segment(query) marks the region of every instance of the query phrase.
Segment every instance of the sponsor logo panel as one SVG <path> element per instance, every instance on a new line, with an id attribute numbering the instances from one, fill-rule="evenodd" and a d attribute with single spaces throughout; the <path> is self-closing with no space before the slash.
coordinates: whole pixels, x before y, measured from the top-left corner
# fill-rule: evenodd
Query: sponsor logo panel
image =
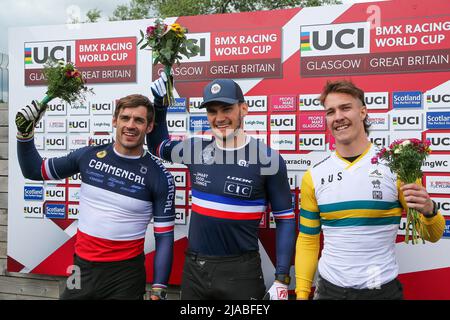
<path id="1" fill-rule="evenodd" d="M 169 106 L 168 108 L 168 112 L 171 113 L 182 113 L 186 112 L 187 108 L 187 98 L 175 98 L 174 104 Z"/>
<path id="2" fill-rule="evenodd" d="M 249 107 L 249 112 L 263 112 L 267 111 L 267 96 L 246 96 L 245 98 L 247 103 Z"/>
<path id="3" fill-rule="evenodd" d="M 42 218 L 44 217 L 43 206 L 42 202 L 28 202 L 24 205 L 23 210 L 25 219 L 26 218 Z"/>
<path id="4" fill-rule="evenodd" d="M 325 56 L 351 54 L 362 54 L 370 52 L 370 22 L 358 22 L 355 23 L 301 26 L 300 31 L 300 51 L 302 57 Z"/>
<path id="5" fill-rule="evenodd" d="M 67 217 L 68 219 L 77 220 L 79 219 L 79 205 L 77 204 L 68 204 L 68 208 Z"/>
<path id="6" fill-rule="evenodd" d="M 450 194 L 450 176 L 426 176 L 425 181 L 426 181 L 426 185 L 425 185 L 428 192 L 429 193 L 434 194 L 432 193 L 439 194 Z"/>
<path id="7" fill-rule="evenodd" d="M 247 115 L 244 119 L 244 130 L 251 131 L 267 131 L 267 116 L 265 115 Z"/>
<path id="8" fill-rule="evenodd" d="M 388 131 L 389 129 L 389 114 L 387 113 L 369 113 L 368 116 L 368 121 L 370 124 L 369 131 Z"/>
<path id="9" fill-rule="evenodd" d="M 298 98 L 299 98 L 299 103 L 298 103 L 300 112 L 301 111 L 320 111 L 324 110 L 324 108 L 321 104 L 319 98 L 320 94 L 318 93 L 316 94 L 300 94 Z"/>
<path id="10" fill-rule="evenodd" d="M 392 105 L 394 109 L 403 108 L 421 108 L 422 106 L 422 93 L 418 91 L 411 91 L 407 92 L 393 92 L 392 97 Z"/>
<path id="11" fill-rule="evenodd" d="M 63 133 L 67 132 L 67 127 L 66 118 L 47 118 L 45 123 L 46 125 L 46 132 L 51 133 Z"/>
<path id="12" fill-rule="evenodd" d="M 295 151 L 296 149 L 296 135 L 294 134 L 272 134 L 270 137 L 271 142 L 270 144 L 271 148 L 276 149 L 274 150 L 289 151 Z"/>
<path id="13" fill-rule="evenodd" d="M 67 139 L 66 135 L 51 135 L 53 136 L 48 136 L 45 138 L 45 142 L 46 150 L 67 150 Z"/>
<path id="14" fill-rule="evenodd" d="M 167 117 L 167 121 L 168 131 L 171 132 L 186 132 L 187 130 L 187 120 L 186 115 L 169 114 Z"/>
<path id="15" fill-rule="evenodd" d="M 425 138 L 429 141 L 431 150 L 436 151 L 450 151 L 450 132 L 448 133 L 444 133 L 426 132 L 425 134 Z"/>
<path id="16" fill-rule="evenodd" d="M 294 95 L 274 95 L 270 96 L 270 108 L 272 112 L 289 112 L 296 111 L 296 96 Z"/>
<path id="17" fill-rule="evenodd" d="M 270 118 L 270 127 L 272 132 L 283 131 L 295 131 L 296 129 L 296 115 L 294 114 L 285 114 L 281 115 L 271 115 Z"/>
<path id="18" fill-rule="evenodd" d="M 427 112 L 426 115 L 426 128 L 429 129 L 450 129 L 450 112 Z"/>
<path id="19" fill-rule="evenodd" d="M 45 217 L 51 219 L 65 219 L 66 217 L 66 205 L 64 204 L 49 203 L 45 203 L 44 206 L 45 213 Z"/>
<path id="20" fill-rule="evenodd" d="M 66 191 L 65 187 L 51 186 L 47 186 L 45 190 L 45 201 L 65 201 Z"/>
<path id="21" fill-rule="evenodd" d="M 387 92 L 365 92 L 364 94 L 364 98 L 366 106 L 368 110 L 385 110 L 389 109 L 389 93 Z"/>
<path id="22" fill-rule="evenodd" d="M 24 186 L 24 200 L 44 200 L 44 188 L 41 186 Z"/>
<path id="23" fill-rule="evenodd" d="M 315 112 L 317 113 L 305 114 L 300 114 L 299 119 L 299 123 L 300 123 L 299 127 L 300 131 L 325 131 L 326 129 L 326 121 L 324 112 Z"/>
<path id="24" fill-rule="evenodd" d="M 401 130 L 408 130 L 421 131 L 423 128 L 423 112 L 410 111 L 406 112 L 403 112 L 393 112 L 390 116 L 390 126 L 394 131 Z"/>
<path id="25" fill-rule="evenodd" d="M 299 150 L 301 151 L 305 150 L 318 151 L 325 151 L 325 134 L 300 134 L 299 137 Z"/>

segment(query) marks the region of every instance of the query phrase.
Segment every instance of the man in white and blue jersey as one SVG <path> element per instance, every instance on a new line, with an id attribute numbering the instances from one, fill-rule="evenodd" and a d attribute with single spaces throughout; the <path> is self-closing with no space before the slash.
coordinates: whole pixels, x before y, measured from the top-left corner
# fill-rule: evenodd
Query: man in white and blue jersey
<path id="1" fill-rule="evenodd" d="M 364 92 L 349 81 L 338 81 L 327 83 L 320 97 L 321 104 L 325 107 L 327 126 L 336 141 L 336 151 L 324 160 L 308 170 L 303 177 L 301 188 L 301 206 L 295 263 L 297 299 L 308 299 L 314 275 L 317 268 L 318 276 L 314 299 L 403 299 L 402 284 L 397 280 L 398 270 L 395 253 L 395 242 L 403 209 L 408 207 L 417 209 L 421 214 L 421 219 L 427 231 L 427 241 L 436 242 L 442 237 L 445 225 L 445 221 L 423 186 L 415 184 L 402 185 L 386 165 L 378 165 L 371 162 L 377 151 L 368 139 L 367 109 L 364 103 Z M 320 235 L 323 231 L 324 244 L 319 261 Z"/>
<path id="2" fill-rule="evenodd" d="M 154 119 L 154 107 L 147 97 L 135 93 L 118 100 L 112 122 L 116 130 L 115 142 L 109 144 L 80 148 L 63 157 L 42 159 L 34 144 L 34 128 L 46 109 L 35 101 L 20 110 L 15 120 L 18 128 L 17 143 L 18 160 L 24 177 L 33 180 L 57 180 L 69 177 L 79 172 L 82 180 L 80 192 L 78 229 L 76 235 L 74 264 L 80 268 L 81 276 L 79 287 L 65 289 L 60 299 L 131 299 L 142 300 L 145 293 L 146 279 L 144 248 L 145 235 L 149 222 L 153 217 L 156 253 L 154 260 L 154 276 L 151 296 L 152 300 L 164 299 L 173 259 L 174 226 L 175 215 L 174 208 L 175 185 L 172 175 L 164 167 L 159 160 L 143 148 L 145 135 L 153 129 Z"/>
<path id="3" fill-rule="evenodd" d="M 267 295 L 271 299 L 288 299 L 289 272 L 295 243 L 295 219 L 285 163 L 281 156 L 270 148 L 245 134 L 243 130 L 243 119 L 249 110 L 239 84 L 230 79 L 220 79 L 210 82 L 204 89 L 202 108 L 206 108 L 208 120 L 214 139 L 196 138 L 187 138 L 183 142 L 169 140 L 166 122 L 167 108 L 163 107 L 161 97 L 165 95 L 164 82 L 160 79 L 153 84 L 156 112 L 155 130 L 147 135 L 147 141 L 153 153 L 166 160 L 185 164 L 189 168 L 192 193 L 192 210 L 190 221 L 188 239 L 189 243 L 184 266 L 181 293 L 181 299 L 262 299 L 266 292 L 259 253 L 258 229 L 261 218 L 267 212 L 269 205 L 276 222 L 276 257 L 275 280 Z"/>

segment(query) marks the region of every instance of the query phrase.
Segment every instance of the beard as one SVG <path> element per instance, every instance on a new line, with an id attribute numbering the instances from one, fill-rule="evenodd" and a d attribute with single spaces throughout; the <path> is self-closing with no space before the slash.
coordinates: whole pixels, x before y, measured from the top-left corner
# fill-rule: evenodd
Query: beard
<path id="1" fill-rule="evenodd" d="M 232 141 L 238 134 L 242 129 L 241 127 L 242 125 L 242 120 L 241 111 L 239 111 L 238 123 L 237 124 L 235 129 L 232 129 L 232 132 L 228 133 L 228 131 L 226 135 L 222 135 L 214 134 L 218 139 L 222 140 L 223 143 L 230 141 Z"/>

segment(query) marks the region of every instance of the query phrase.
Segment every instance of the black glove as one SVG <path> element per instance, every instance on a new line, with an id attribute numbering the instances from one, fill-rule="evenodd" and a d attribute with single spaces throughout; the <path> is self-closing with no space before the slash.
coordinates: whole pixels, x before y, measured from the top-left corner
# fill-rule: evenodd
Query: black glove
<path id="1" fill-rule="evenodd" d="M 16 115 L 15 121 L 18 132 L 17 134 L 17 138 L 22 139 L 28 139 L 34 136 L 34 129 L 36 125 L 40 120 L 44 114 L 46 109 L 46 105 L 41 105 L 38 101 L 34 100 L 28 105 L 24 108 L 20 109 Z"/>

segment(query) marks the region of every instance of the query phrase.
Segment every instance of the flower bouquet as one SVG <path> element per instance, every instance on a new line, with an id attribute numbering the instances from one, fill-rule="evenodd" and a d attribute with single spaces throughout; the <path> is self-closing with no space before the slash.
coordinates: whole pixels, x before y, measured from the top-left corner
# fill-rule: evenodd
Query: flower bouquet
<path id="1" fill-rule="evenodd" d="M 379 163 L 379 161 L 384 161 L 391 170 L 396 173 L 399 179 L 406 184 L 414 183 L 419 179 L 421 179 L 423 174 L 421 168 L 424 161 L 431 151 L 429 147 L 429 141 L 423 142 L 417 139 L 396 140 L 387 148 L 381 149 L 373 159 L 372 157 L 372 163 Z M 420 237 L 424 243 L 424 234 L 425 230 L 420 219 L 420 214 L 416 209 L 408 208 L 407 213 L 407 218 L 405 238 L 405 242 L 409 244 L 410 226 L 412 231 L 412 244 L 418 243 Z"/>
<path id="2" fill-rule="evenodd" d="M 38 103 L 39 113 L 38 121 L 44 112 L 49 102 L 55 98 L 60 98 L 68 103 L 72 103 L 78 101 L 84 101 L 86 92 L 93 93 L 93 90 L 86 87 L 81 72 L 79 72 L 71 62 L 66 64 L 61 60 L 57 62 L 53 60 L 48 60 L 44 66 L 43 74 L 47 81 L 47 89 L 46 96 Z M 30 132 L 35 123 L 26 119 L 23 114 L 19 112 L 16 117 L 16 124 L 21 132 Z"/>
<path id="3" fill-rule="evenodd" d="M 48 60 L 44 67 L 43 74 L 47 81 L 47 88 L 46 97 L 41 102 L 42 105 L 47 105 L 53 98 L 60 98 L 68 103 L 72 103 L 78 101 L 84 101 L 86 92 L 93 93 L 92 89 L 88 89 L 85 85 L 85 81 L 82 76 L 81 72 L 76 69 L 74 65 L 70 62 L 66 64 L 60 60 L 57 62 L 53 60 Z"/>
<path id="4" fill-rule="evenodd" d="M 142 30 L 140 31 L 141 37 L 140 41 L 136 44 L 140 45 L 142 42 L 140 49 L 144 49 L 149 46 L 152 49 L 153 65 L 160 63 L 164 66 L 164 71 L 169 79 L 166 83 L 167 96 L 164 97 L 164 105 L 172 105 L 174 101 L 173 92 L 173 84 L 171 78 L 171 71 L 172 67 L 175 63 L 179 64 L 183 56 L 189 58 L 198 54 L 200 48 L 195 44 L 195 40 L 186 38 L 187 29 L 176 23 L 169 25 L 165 24 L 161 19 L 157 19 L 154 26 L 149 26 L 147 29 L 145 35 Z"/>

